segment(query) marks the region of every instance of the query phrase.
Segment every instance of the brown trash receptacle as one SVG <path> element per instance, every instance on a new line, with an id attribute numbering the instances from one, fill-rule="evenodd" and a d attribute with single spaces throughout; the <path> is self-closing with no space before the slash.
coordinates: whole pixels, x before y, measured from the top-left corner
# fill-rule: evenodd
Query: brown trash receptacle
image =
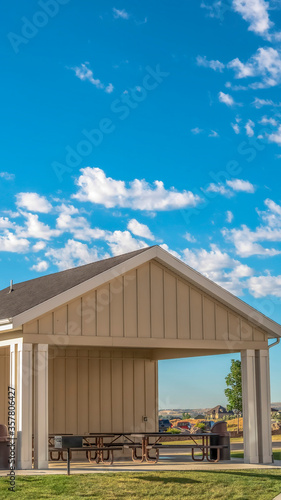
<path id="1" fill-rule="evenodd" d="M 2 424 L 0 424 L 0 470 L 8 470 L 9 468 L 9 447 L 8 430 L 6 425 Z"/>
<path id="2" fill-rule="evenodd" d="M 230 434 L 227 430 L 227 423 L 223 421 L 219 421 L 212 426 L 210 440 L 210 445 L 218 446 L 222 445 L 227 447 L 220 449 L 220 460 L 231 460 L 230 451 Z M 210 457 L 213 461 L 217 459 L 217 449 L 210 449 Z M 212 436 L 212 433 L 220 435 L 218 436 Z"/>

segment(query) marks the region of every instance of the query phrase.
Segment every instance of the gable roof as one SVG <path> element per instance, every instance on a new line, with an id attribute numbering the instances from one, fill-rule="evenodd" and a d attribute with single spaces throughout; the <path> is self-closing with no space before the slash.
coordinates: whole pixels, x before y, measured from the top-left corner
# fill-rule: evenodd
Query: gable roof
<path id="1" fill-rule="evenodd" d="M 234 412 L 230 411 L 229 411 L 224 407 L 220 405 L 218 405 L 213 408 L 207 411 L 206 414 L 221 413 L 228 413 L 232 414 Z"/>
<path id="2" fill-rule="evenodd" d="M 118 256 L 42 277 L 14 285 L 14 291 L 9 294 L 9 288 L 0 291 L 0 331 L 4 331 L 19 328 L 24 324 L 72 300 L 145 263 L 155 260 L 199 289 L 266 332 L 269 337 L 281 337 L 281 326 L 244 302 L 220 286 L 213 282 L 178 259 L 162 248 L 156 245 Z"/>
<path id="3" fill-rule="evenodd" d="M 9 287 L 0 291 L 0 320 L 6 318 L 14 317 L 23 312 L 84 282 L 94 277 L 139 254 L 148 249 L 148 247 L 142 249 L 99 261 L 63 271 L 40 277 L 13 285 L 13 291 L 9 294 Z"/>

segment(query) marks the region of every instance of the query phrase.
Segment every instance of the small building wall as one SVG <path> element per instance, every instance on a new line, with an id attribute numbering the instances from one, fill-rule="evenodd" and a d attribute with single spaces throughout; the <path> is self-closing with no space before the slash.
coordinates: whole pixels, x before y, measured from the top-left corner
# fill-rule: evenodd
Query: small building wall
<path id="1" fill-rule="evenodd" d="M 111 350 L 59 348 L 49 348 L 49 434 L 59 434 L 63 433 L 84 434 L 92 432 L 125 432 L 156 431 L 158 420 L 158 385 L 157 362 L 147 358 L 147 353 L 128 350 Z M 147 416 L 147 422 L 142 418 Z"/>
<path id="2" fill-rule="evenodd" d="M 142 339 L 145 348 L 145 339 L 158 339 L 202 341 L 222 341 L 229 345 L 234 342 L 245 341 L 267 342 L 266 333 L 216 300 L 155 261 L 151 261 L 133 270 L 86 294 L 23 326 L 23 333 L 29 334 L 62 335 L 70 337 L 76 336 L 107 338 L 135 338 Z"/>
<path id="3" fill-rule="evenodd" d="M 0 350 L 0 424 L 8 425 L 8 392 L 10 373 L 10 347 L 2 347 Z"/>

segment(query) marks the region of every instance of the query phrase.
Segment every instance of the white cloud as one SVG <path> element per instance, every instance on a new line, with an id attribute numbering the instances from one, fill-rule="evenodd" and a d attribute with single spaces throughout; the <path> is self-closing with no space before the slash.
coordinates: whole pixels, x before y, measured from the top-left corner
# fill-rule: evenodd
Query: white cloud
<path id="1" fill-rule="evenodd" d="M 242 294 L 245 286 L 243 279 L 252 275 L 253 273 L 252 269 L 229 256 L 226 252 L 222 252 L 216 245 L 211 245 L 211 250 L 209 251 L 201 248 L 196 250 L 185 249 L 183 252 L 184 256 L 184 261 L 189 265 L 213 281 L 214 281 L 228 290 L 233 293 Z"/>
<path id="2" fill-rule="evenodd" d="M 211 183 L 206 190 L 208 192 L 220 193 L 219 194 L 229 197 L 234 195 L 233 194 L 232 191 L 226 188 L 223 184 L 219 184 Z"/>
<path id="3" fill-rule="evenodd" d="M 271 125 L 277 127 L 278 123 L 275 119 L 271 117 L 269 119 L 267 116 L 263 116 L 261 120 L 259 122 L 260 124 L 267 125 Z"/>
<path id="4" fill-rule="evenodd" d="M 205 130 L 198 128 L 200 127 L 196 127 L 192 129 L 191 128 L 191 132 L 195 135 L 197 135 L 203 132 Z"/>
<path id="5" fill-rule="evenodd" d="M 255 54 L 245 63 L 242 62 L 237 58 L 228 63 L 227 67 L 233 69 L 235 73 L 235 77 L 239 79 L 250 77 L 260 77 L 261 81 L 248 85 L 252 88 L 266 88 L 278 85 L 281 81 L 281 56 L 279 51 L 271 47 L 265 47 L 263 48 L 259 48 Z M 254 103 L 261 101 L 267 102 L 266 101 L 257 99 Z"/>
<path id="6" fill-rule="evenodd" d="M 255 123 L 251 120 L 249 119 L 245 126 L 246 133 L 248 137 L 250 137 L 254 136 L 254 131 Z"/>
<path id="7" fill-rule="evenodd" d="M 222 233 L 226 240 L 230 241 L 234 244 L 237 254 L 241 257 L 246 258 L 254 255 L 258 255 L 268 257 L 279 255 L 281 251 L 273 248 L 265 248 L 258 242 L 275 241 L 281 241 L 281 230 L 273 230 L 270 228 L 262 226 L 258 227 L 255 231 L 251 231 L 246 225 L 242 225 L 240 229 L 223 229 Z"/>
<path id="8" fill-rule="evenodd" d="M 110 248 L 111 252 L 114 256 L 118 255 L 143 248 L 149 246 L 143 241 L 137 240 L 133 237 L 129 231 L 114 231 L 111 235 L 107 237 L 107 243 Z"/>
<path id="9" fill-rule="evenodd" d="M 212 18 L 218 18 L 222 20 L 223 20 L 223 13 L 225 9 L 225 4 L 221 1 L 223 0 L 216 0 L 210 5 L 211 4 L 206 4 L 203 0 L 200 6 L 202 8 L 206 9 L 207 13 L 208 16 Z"/>
<path id="10" fill-rule="evenodd" d="M 115 8 L 113 8 L 113 15 L 115 19 L 121 18 L 127 20 L 129 19 L 130 15 L 125 9 L 120 10 Z"/>
<path id="11" fill-rule="evenodd" d="M 26 218 L 24 227 L 17 227 L 17 234 L 22 237 L 29 237 L 44 240 L 49 240 L 53 237 L 61 235 L 61 231 L 56 229 L 51 229 L 49 225 L 45 224 L 39 220 L 38 214 L 24 213 L 23 211 L 22 215 Z"/>
<path id="12" fill-rule="evenodd" d="M 233 221 L 234 217 L 233 213 L 231 211 L 227 211 L 226 214 L 226 220 L 229 224 L 230 223 Z"/>
<path id="13" fill-rule="evenodd" d="M 261 99 L 256 97 L 253 102 L 252 105 L 258 109 L 259 109 L 264 106 L 281 107 L 281 103 L 276 103 L 271 100 L 267 99 Z"/>
<path id="14" fill-rule="evenodd" d="M 273 296 L 281 298 L 281 275 L 278 276 L 264 275 L 265 276 L 251 277 L 247 283 L 249 291 L 255 298 L 259 298 L 267 296 Z"/>
<path id="15" fill-rule="evenodd" d="M 211 131 L 208 136 L 211 137 L 215 138 L 220 136 L 219 135 L 216 131 L 212 130 Z"/>
<path id="16" fill-rule="evenodd" d="M 231 187 L 234 191 L 239 192 L 255 193 L 255 189 L 253 185 L 248 181 L 247 181 L 240 179 L 234 179 L 232 180 L 227 180 L 226 183 L 229 187 Z"/>
<path id="17" fill-rule="evenodd" d="M 36 193 L 32 192 L 22 192 L 16 195 L 16 204 L 18 208 L 26 209 L 32 212 L 44 213 L 48 213 L 52 210 L 52 206 L 46 198 L 45 196 L 41 196 Z"/>
<path id="18" fill-rule="evenodd" d="M 234 106 L 235 102 L 232 96 L 228 94 L 226 94 L 221 91 L 220 93 L 219 91 L 218 97 L 220 102 L 226 104 L 226 105 L 231 107 Z"/>
<path id="19" fill-rule="evenodd" d="M 27 239 L 18 237 L 18 236 L 7 230 L 3 233 L 5 234 L 0 235 L 0 251 L 10 252 L 15 253 L 24 253 L 28 251 L 29 249 L 29 242 Z"/>
<path id="20" fill-rule="evenodd" d="M 225 67 L 225 65 L 224 64 L 217 60 L 207 60 L 206 56 L 202 57 L 203 56 L 197 56 L 197 65 L 205 67 L 210 68 L 216 71 L 222 72 Z"/>
<path id="21" fill-rule="evenodd" d="M 92 239 L 106 239 L 106 236 L 112 233 L 98 228 L 91 228 L 90 224 L 85 217 L 72 217 L 68 213 L 64 212 L 59 215 L 57 219 L 57 227 L 60 231 L 65 233 L 69 232 L 73 235 L 75 239 L 86 241 L 90 241 Z"/>
<path id="22" fill-rule="evenodd" d="M 240 133 L 240 128 L 238 124 L 238 123 L 233 124 L 232 122 L 231 125 L 235 133 L 238 134 Z"/>
<path id="23" fill-rule="evenodd" d="M 264 0 L 233 0 L 232 5 L 234 10 L 240 14 L 245 21 L 249 23 L 249 30 L 254 32 L 259 35 L 265 35 L 270 29 L 273 25 L 269 18 L 268 12 L 269 8 L 269 3 Z"/>
<path id="24" fill-rule="evenodd" d="M 185 190 L 181 192 L 177 191 L 173 188 L 166 190 L 162 181 L 154 181 L 153 187 L 144 180 L 136 179 L 130 182 L 127 188 L 125 181 L 116 180 L 106 176 L 103 170 L 96 168 L 87 167 L 81 170 L 82 174 L 76 182 L 79 187 L 78 193 L 72 196 L 80 201 L 88 201 L 97 204 L 103 205 L 107 208 L 117 207 L 130 208 L 134 210 L 159 211 L 170 210 L 196 206 L 201 200 L 199 196 Z"/>
<path id="25" fill-rule="evenodd" d="M 267 137 L 269 141 L 277 144 L 281 146 L 281 126 L 280 124 L 277 130 L 277 131 L 271 134 L 267 134 Z"/>
<path id="26" fill-rule="evenodd" d="M 47 270 L 49 267 L 49 263 L 47 261 L 41 260 L 43 261 L 38 261 L 38 263 L 32 266 L 31 269 L 32 270 L 39 272 L 43 272 Z"/>
<path id="27" fill-rule="evenodd" d="M 153 234 L 151 232 L 147 225 L 140 223 L 135 219 L 131 219 L 129 222 L 127 227 L 130 232 L 137 236 L 142 237 L 146 239 L 153 240 L 155 239 Z"/>
<path id="28" fill-rule="evenodd" d="M 50 249 L 45 253 L 46 257 L 50 258 L 53 263 L 60 269 L 58 270 L 63 270 L 82 265 L 90 263 L 98 260 L 102 258 L 108 258 L 110 254 L 105 254 L 103 255 L 99 254 L 99 250 L 95 247 L 89 248 L 88 245 L 72 239 L 69 239 L 63 248 L 56 248 Z"/>
<path id="29" fill-rule="evenodd" d="M 196 242 L 196 240 L 194 236 L 187 232 L 186 232 L 183 237 L 188 241 L 194 243 L 192 242 Z"/>
<path id="30" fill-rule="evenodd" d="M 74 70 L 75 74 L 80 80 L 84 81 L 88 81 L 96 87 L 96 88 L 105 90 L 106 93 L 111 93 L 114 89 L 113 85 L 111 83 L 106 86 L 102 83 L 100 79 L 94 78 L 93 73 L 93 71 L 88 67 L 89 63 L 85 62 L 78 66 L 72 68 L 70 69 Z"/>
<path id="31" fill-rule="evenodd" d="M 0 178 L 3 178 L 4 180 L 11 181 L 15 179 L 15 174 L 14 174 L 7 172 L 0 172 Z"/>
<path id="32" fill-rule="evenodd" d="M 14 223 L 10 221 L 8 217 L 0 217 L 0 229 L 6 229 L 14 227 Z"/>
<path id="33" fill-rule="evenodd" d="M 175 251 L 169 248 L 167 244 L 161 244 L 160 247 L 164 249 L 164 250 L 168 252 L 175 257 L 179 259 L 181 259 L 181 257 L 178 252 Z"/>
<path id="34" fill-rule="evenodd" d="M 33 245 L 32 249 L 34 252 L 38 252 L 42 250 L 46 247 L 46 242 L 42 241 L 38 241 L 37 243 Z"/>

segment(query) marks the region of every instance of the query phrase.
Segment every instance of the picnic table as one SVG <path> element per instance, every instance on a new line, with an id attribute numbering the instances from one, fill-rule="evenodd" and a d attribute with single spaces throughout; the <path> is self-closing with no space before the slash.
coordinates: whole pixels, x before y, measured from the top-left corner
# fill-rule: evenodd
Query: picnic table
<path id="1" fill-rule="evenodd" d="M 212 433 L 197 433 L 199 434 L 182 433 L 179 435 L 171 435 L 176 441 L 178 436 L 183 437 L 191 443 L 182 445 L 179 440 L 179 445 L 173 445 L 161 443 L 161 439 L 167 437 L 167 433 L 155 432 L 146 432 L 144 433 L 135 433 L 131 434 L 131 438 L 137 438 L 141 440 L 141 444 L 136 443 L 124 445 L 126 447 L 132 449 L 132 461 L 141 463 L 145 461 L 149 463 L 156 463 L 159 459 L 159 449 L 171 449 L 176 448 L 191 449 L 192 457 L 193 461 L 202 461 L 206 458 L 209 462 L 218 462 L 220 459 L 220 452 L 222 448 L 226 447 L 226 445 L 212 445 L 209 438 L 216 436 L 220 436 L 220 434 Z M 210 451 L 213 449 L 217 451 L 217 455 L 216 459 L 210 459 Z M 201 450 L 201 458 L 195 458 L 195 450 L 197 449 Z M 155 451 L 155 456 L 151 458 L 150 453 L 151 449 Z M 137 450 L 141 449 L 141 455 L 137 455 Z M 152 438 L 155 442 L 149 442 Z"/>

